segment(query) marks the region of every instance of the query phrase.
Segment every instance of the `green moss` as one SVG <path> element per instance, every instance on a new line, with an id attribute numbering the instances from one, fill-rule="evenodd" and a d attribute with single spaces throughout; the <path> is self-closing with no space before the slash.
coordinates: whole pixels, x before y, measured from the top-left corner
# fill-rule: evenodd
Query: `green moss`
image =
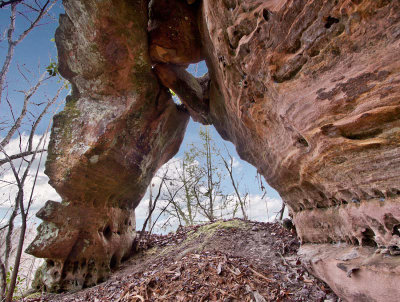
<path id="1" fill-rule="evenodd" d="M 219 221 L 200 227 L 198 231 L 203 232 L 215 232 L 215 230 L 222 229 L 242 228 L 244 228 L 246 227 L 246 223 L 241 220 L 238 220 L 234 219 L 236 220 L 223 221 Z"/>
<path id="2" fill-rule="evenodd" d="M 35 273 L 34 278 L 32 282 L 31 286 L 33 290 L 39 290 L 43 288 L 43 270 L 45 269 L 46 265 L 45 263 L 38 267 Z"/>
<path id="3" fill-rule="evenodd" d="M 43 295 L 42 294 L 41 292 L 35 292 L 30 294 L 29 294 L 24 297 L 26 299 L 30 299 L 39 298 Z"/>
<path id="4" fill-rule="evenodd" d="M 243 229 L 246 228 L 246 223 L 240 220 L 236 220 L 224 221 L 219 221 L 209 224 L 202 226 L 196 231 L 192 231 L 188 233 L 185 242 L 189 242 L 200 237 L 203 237 L 204 242 L 206 243 L 208 238 L 210 238 L 214 235 L 217 230 L 224 229 L 228 229 L 239 228 Z"/>

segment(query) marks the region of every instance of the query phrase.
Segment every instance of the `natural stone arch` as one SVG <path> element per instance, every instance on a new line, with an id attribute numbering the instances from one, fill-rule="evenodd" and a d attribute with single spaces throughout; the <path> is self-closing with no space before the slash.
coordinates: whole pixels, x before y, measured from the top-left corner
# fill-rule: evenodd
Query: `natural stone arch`
<path id="1" fill-rule="evenodd" d="M 400 272 L 395 260 L 388 262 L 380 256 L 371 261 L 375 248 L 370 245 L 390 247 L 394 255 L 400 244 L 399 232 L 387 230 L 387 220 L 400 221 L 399 193 L 400 97 L 399 22 L 399 1 L 351 0 L 328 1 L 308 0 L 294 1 L 228 0 L 176 1 L 150 0 L 151 22 L 147 33 L 147 1 L 141 1 L 76 1 L 63 1 L 68 15 L 61 24 L 57 37 L 62 74 L 74 84 L 75 97 L 54 124 L 48 169 L 52 183 L 67 202 L 63 204 L 71 211 L 88 202 L 93 209 L 108 208 L 116 200 L 122 210 L 120 219 L 138 203 L 150 178 L 158 167 L 176 152 L 183 135 L 187 120 L 186 110 L 195 120 L 214 125 L 223 138 L 234 143 L 240 156 L 254 165 L 289 206 L 300 238 L 303 242 L 302 253 L 304 258 L 323 259 L 317 263 L 311 262 L 310 269 L 346 299 L 356 300 L 362 292 L 369 299 L 379 299 L 383 293 L 387 301 L 396 300 L 398 293 L 393 282 L 398 282 Z M 111 113 L 96 118 L 105 135 L 86 131 L 74 121 L 80 122 L 102 106 Z M 185 65 L 203 59 L 208 63 L 209 75 L 201 79 L 195 79 L 184 70 Z M 103 164 L 113 159 L 123 185 L 108 186 Z M 170 101 L 165 86 L 172 89 L 181 96 L 186 109 L 181 112 Z M 357 274 L 350 280 L 344 279 L 343 267 L 358 267 Z M 353 244 L 368 245 L 359 249 L 356 259 L 349 259 L 346 255 L 354 250 Z M 85 173 L 99 180 L 100 186 L 80 180 Z M 149 138 L 148 125 L 166 127 Z M 60 155 L 59 162 L 55 164 L 54 150 L 73 150 Z M 132 155 L 136 160 L 119 162 L 121 153 Z M 55 253 L 39 254 L 40 247 L 30 252 L 51 259 Z M 337 249 L 333 243 L 348 242 L 349 246 Z M 70 127 L 77 127 L 77 135 L 68 135 Z M 109 252 L 107 264 L 118 262 Z M 129 192 L 120 189 L 127 185 L 134 184 Z M 128 129 L 132 132 L 132 136 L 119 136 Z M 174 17 L 164 18 L 170 7 Z M 42 227 L 43 231 L 55 227 L 49 223 Z M 83 152 L 89 141 L 94 147 Z M 119 144 L 113 145 L 114 137 L 120 137 Z M 66 127 L 56 127 L 64 119 Z M 107 230 L 106 224 L 95 230 Z M 346 259 L 346 266 L 336 259 Z M 175 129 L 172 122 L 181 121 Z"/>

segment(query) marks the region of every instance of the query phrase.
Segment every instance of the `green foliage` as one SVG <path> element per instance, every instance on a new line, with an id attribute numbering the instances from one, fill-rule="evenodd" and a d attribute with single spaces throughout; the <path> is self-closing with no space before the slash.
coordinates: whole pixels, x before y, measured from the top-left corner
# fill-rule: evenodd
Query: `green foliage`
<path id="1" fill-rule="evenodd" d="M 49 76 L 53 77 L 59 75 L 58 65 L 59 64 L 54 61 L 51 61 L 49 65 L 46 67 L 47 73 L 48 71 Z"/>
<path id="2" fill-rule="evenodd" d="M 70 83 L 62 77 L 59 71 L 58 57 L 57 56 L 56 60 L 50 59 L 50 63 L 49 64 L 46 68 L 46 70 L 48 73 L 50 77 L 58 77 L 57 82 L 58 83 L 64 83 L 64 88 L 68 90 L 70 89 Z M 49 40 L 55 43 L 55 39 L 53 38 Z"/>
<path id="3" fill-rule="evenodd" d="M 14 294 L 15 294 L 22 289 L 22 284 L 25 280 L 25 278 L 21 278 L 18 274 L 17 278 L 16 285 L 14 289 Z M 11 277 L 13 269 L 13 267 L 10 267 L 9 270 L 6 275 L 6 279 L 7 289 L 11 281 Z"/>
<path id="4" fill-rule="evenodd" d="M 176 104 L 181 105 L 182 103 L 180 99 L 177 95 L 173 90 L 169 89 L 169 91 L 171 94 L 173 99 Z"/>

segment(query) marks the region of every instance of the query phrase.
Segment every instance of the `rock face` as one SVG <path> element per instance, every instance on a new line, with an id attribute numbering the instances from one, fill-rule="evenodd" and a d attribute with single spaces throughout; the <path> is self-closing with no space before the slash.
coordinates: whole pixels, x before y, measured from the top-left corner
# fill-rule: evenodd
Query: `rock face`
<path id="1" fill-rule="evenodd" d="M 298 234 L 303 243 L 330 243 L 345 242 L 352 245 L 399 248 L 400 198 L 400 105 L 400 3 L 395 1 L 218 1 L 204 0 L 202 11 L 202 35 L 211 80 L 210 91 L 210 119 L 221 134 L 236 145 L 239 154 L 258 168 L 272 186 L 277 189 L 290 208 Z M 360 301 L 359 297 L 364 295 L 365 301 L 397 301 L 400 291 L 382 278 L 375 278 L 382 292 L 362 282 L 349 283 L 345 273 L 336 267 L 337 275 L 321 263 L 315 270 L 321 278 L 328 282 L 345 300 Z M 400 281 L 399 271 L 400 259 L 389 263 L 377 261 L 360 269 L 353 279 L 366 280 L 365 276 L 382 274 Z M 367 262 L 373 250 L 359 257 Z M 311 257 L 319 260 L 318 245 Z M 383 300 L 381 294 L 384 290 L 388 293 Z"/>
<path id="2" fill-rule="evenodd" d="M 61 74 L 72 83 L 73 93 L 67 100 L 64 110 L 54 118 L 46 171 L 52 185 L 63 198 L 62 204 L 49 201 L 37 216 L 45 221 L 38 229 L 39 235 L 28 249 L 30 254 L 48 259 L 42 271 L 42 280 L 47 289 L 52 291 L 78 289 L 96 284 L 107 277 L 111 269 L 117 267 L 121 259 L 129 255 L 136 232 L 134 210 L 143 196 L 147 186 L 156 170 L 177 152 L 183 138 L 189 115 L 174 104 L 167 89 L 159 84 L 152 70 L 147 41 L 147 1 L 111 1 L 64 1 L 67 15 L 62 15 L 56 35 Z"/>
<path id="3" fill-rule="evenodd" d="M 277 189 L 290 209 L 299 237 L 304 245 L 302 256 L 310 260 L 310 270 L 330 285 L 343 298 L 350 301 L 396 301 L 400 290 L 384 280 L 400 281 L 398 255 L 400 247 L 400 1 L 378 0 L 342 0 L 332 1 L 310 0 L 232 0 L 174 1 L 152 0 L 147 8 L 146 1 L 74 1 L 64 1 L 68 16 L 63 17 L 57 36 L 61 73 L 74 84 L 74 92 L 64 111 L 55 119 L 47 169 L 52 184 L 64 198 L 63 204 L 74 218 L 74 208 L 85 207 L 95 208 L 97 230 L 106 230 L 109 217 L 126 218 L 139 201 L 149 180 L 157 168 L 177 151 L 187 122 L 186 114 L 173 105 L 165 86 L 177 92 L 191 116 L 204 124 L 213 124 L 224 139 L 232 141 L 241 157 L 253 164 L 272 186 Z M 360 249 L 356 270 L 350 272 L 351 282 L 347 281 L 348 269 L 336 261 L 338 241 L 350 249 Z M 198 61 L 205 57 L 210 74 L 203 79 L 195 79 L 186 73 L 183 66 Z M 86 221 L 73 227 L 79 234 L 77 242 L 99 235 L 84 232 Z M 108 245 L 99 239 L 100 248 L 94 253 L 99 259 L 104 252 L 108 261 L 113 258 Z M 48 242 L 35 248 L 34 254 L 51 259 L 58 253 L 40 254 Z M 67 234 L 70 230 L 69 224 L 62 222 L 59 233 Z M 373 256 L 377 248 L 387 249 L 388 254 Z M 377 286 L 371 287 L 364 281 L 371 277 Z M 149 33 L 146 32 L 148 8 L 150 12 Z M 60 261 L 66 267 L 66 259 L 63 254 Z M 117 207 L 121 212 L 111 213 Z M 173 11 L 170 17 L 164 12 Z"/>
<path id="4" fill-rule="evenodd" d="M 202 11 L 202 36 L 211 77 L 210 100 L 210 113 L 212 122 L 223 136 L 235 144 L 241 157 L 255 165 L 273 187 L 277 189 L 291 210 L 298 234 L 303 243 L 330 243 L 345 242 L 350 245 L 375 247 L 384 246 L 397 250 L 400 245 L 399 225 L 400 221 L 400 175 L 399 171 L 400 157 L 400 3 L 395 1 L 218 1 L 204 0 Z M 343 269 L 327 265 L 334 262 L 333 254 L 322 254 L 314 244 L 302 253 L 307 259 L 307 254 L 317 262 L 309 267 L 336 290 L 337 294 L 350 301 L 397 301 L 400 290 L 384 280 L 390 279 L 400 281 L 399 271 L 400 259 L 386 262 L 382 256 L 372 263 L 367 264 L 375 249 L 360 254 L 358 262 L 366 261 L 349 282 Z M 372 275 L 376 286 L 371 287 L 364 281 Z"/>

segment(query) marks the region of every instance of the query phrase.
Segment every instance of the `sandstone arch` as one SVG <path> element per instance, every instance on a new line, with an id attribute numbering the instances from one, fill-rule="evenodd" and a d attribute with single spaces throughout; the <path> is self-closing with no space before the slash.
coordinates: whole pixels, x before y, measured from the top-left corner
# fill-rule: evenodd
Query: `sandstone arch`
<path id="1" fill-rule="evenodd" d="M 110 264 L 118 263 L 122 255 L 115 255 L 115 249 L 131 239 L 129 231 L 125 238 L 117 237 L 118 230 L 140 200 L 149 180 L 158 167 L 176 152 L 183 137 L 189 113 L 194 119 L 215 126 L 223 138 L 233 142 L 242 158 L 255 165 L 288 204 L 303 244 L 302 256 L 310 259 L 310 269 L 343 297 L 350 300 L 364 299 L 394 301 L 399 293 L 395 285 L 400 276 L 398 258 L 374 254 L 378 247 L 386 247 L 394 256 L 398 252 L 400 241 L 397 228 L 400 220 L 400 51 L 400 5 L 398 1 L 376 0 L 350 1 L 289 0 L 251 1 L 230 0 L 174 1 L 151 0 L 149 9 L 146 1 L 82 1 L 64 0 L 67 15 L 63 17 L 56 37 L 62 74 L 74 84 L 74 92 L 64 111 L 54 122 L 47 172 L 53 185 L 64 199 L 61 205 L 47 204 L 40 214 L 45 221 L 38 237 L 29 250 L 32 254 L 49 259 L 47 272 L 58 270 L 49 284 L 57 286 L 64 283 L 78 288 L 84 286 L 86 277 L 78 277 L 79 261 L 88 261 L 84 246 L 85 240 L 99 243 L 91 255 L 99 279 L 107 275 Z M 196 79 L 185 73 L 184 66 L 205 58 L 210 72 L 206 78 Z M 172 103 L 165 85 L 182 96 L 186 110 L 181 110 Z M 92 213 L 93 221 L 80 221 L 73 219 L 83 212 Z M 112 245 L 100 240 L 99 231 L 111 235 Z M 74 222 L 72 229 L 65 221 L 69 215 Z M 61 242 L 70 242 L 70 250 L 62 248 Z M 172 13 L 170 18 L 164 17 L 169 8 Z M 107 262 L 98 261 L 105 253 Z"/>

